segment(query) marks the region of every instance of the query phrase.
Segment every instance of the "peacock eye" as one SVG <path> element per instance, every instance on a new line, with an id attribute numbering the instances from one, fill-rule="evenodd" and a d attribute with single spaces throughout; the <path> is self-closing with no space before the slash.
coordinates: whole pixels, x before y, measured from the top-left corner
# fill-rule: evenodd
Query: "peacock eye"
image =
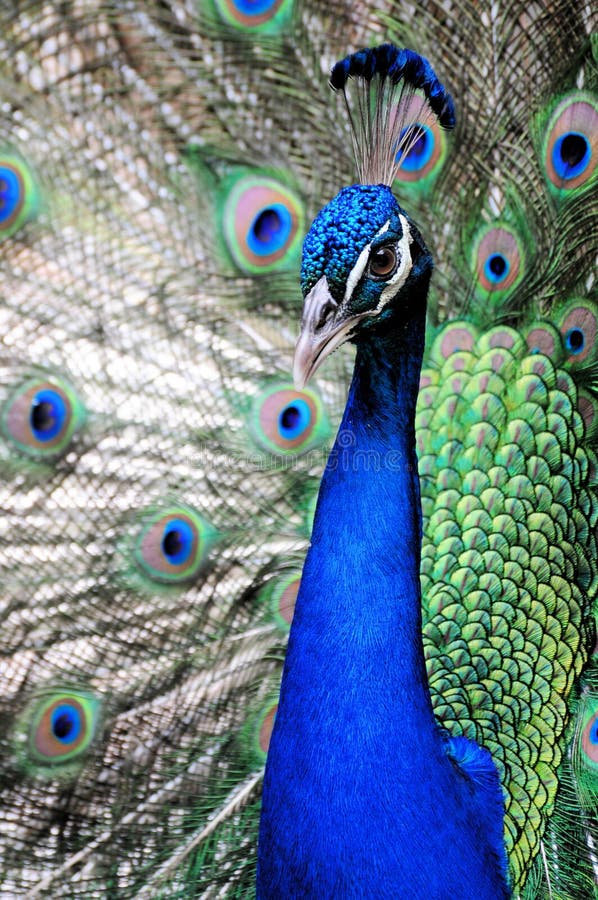
<path id="1" fill-rule="evenodd" d="M 382 279 L 386 279 L 392 275 L 396 270 L 398 262 L 398 257 L 396 247 L 391 245 L 385 245 L 374 250 L 370 258 L 369 269 L 369 274 L 375 278 Z"/>

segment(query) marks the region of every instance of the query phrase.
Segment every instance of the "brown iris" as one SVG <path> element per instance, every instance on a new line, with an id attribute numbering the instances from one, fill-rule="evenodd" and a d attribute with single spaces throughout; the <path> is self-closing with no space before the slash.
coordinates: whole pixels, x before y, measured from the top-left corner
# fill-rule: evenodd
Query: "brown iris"
<path id="1" fill-rule="evenodd" d="M 369 269 L 369 273 L 376 278 L 386 278 L 393 274 L 396 269 L 397 263 L 397 252 L 395 247 L 391 245 L 385 245 L 374 250 L 370 258 Z"/>

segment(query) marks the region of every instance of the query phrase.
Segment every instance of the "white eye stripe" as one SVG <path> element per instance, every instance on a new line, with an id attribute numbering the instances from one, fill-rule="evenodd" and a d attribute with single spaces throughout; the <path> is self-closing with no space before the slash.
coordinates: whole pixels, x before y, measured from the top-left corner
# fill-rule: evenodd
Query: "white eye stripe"
<path id="1" fill-rule="evenodd" d="M 364 248 L 361 252 L 356 262 L 347 279 L 345 292 L 343 300 L 343 304 L 348 303 L 357 284 L 361 278 L 369 261 L 372 243 L 378 237 L 388 231 L 390 224 L 390 220 L 387 220 L 371 241 Z"/>
<path id="2" fill-rule="evenodd" d="M 397 286 L 401 286 L 408 276 L 412 262 L 410 250 L 410 231 L 409 224 L 406 218 L 400 213 L 399 217 L 402 227 L 402 236 L 397 245 L 397 250 L 399 263 L 397 269 L 382 291 L 377 307 L 373 310 L 369 311 L 368 315 L 376 315 L 382 311 L 391 297 L 396 293 Z M 371 241 L 364 247 L 347 279 L 345 292 L 342 304 L 344 307 L 350 300 L 354 290 L 361 278 L 369 262 L 372 244 L 378 237 L 388 231 L 390 224 L 389 219 L 380 229 Z"/>
<path id="3" fill-rule="evenodd" d="M 392 277 L 385 286 L 380 296 L 379 302 L 373 313 L 381 313 L 389 299 L 396 293 L 398 287 L 402 286 L 407 278 L 412 266 L 412 262 L 410 250 L 410 233 L 409 224 L 405 217 L 401 215 L 399 216 L 402 226 L 403 234 L 397 245 L 399 262 L 397 269 Z"/>

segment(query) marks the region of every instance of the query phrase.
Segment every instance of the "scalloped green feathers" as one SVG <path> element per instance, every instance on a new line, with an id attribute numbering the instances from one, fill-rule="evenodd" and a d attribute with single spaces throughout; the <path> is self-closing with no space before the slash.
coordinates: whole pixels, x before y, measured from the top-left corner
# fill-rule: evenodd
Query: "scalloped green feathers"
<path id="1" fill-rule="evenodd" d="M 598 583 L 595 528 L 598 521 L 598 494 L 595 483 L 596 457 L 584 443 L 584 428 L 570 377 L 539 352 L 530 354 L 518 332 L 501 326 L 481 335 L 464 320 L 450 325 L 438 335 L 430 353 L 430 368 L 424 370 L 417 421 L 424 528 L 422 579 L 424 595 L 424 641 L 435 713 L 448 730 L 480 741 L 491 751 L 505 781 L 506 799 L 506 838 L 515 887 L 521 887 L 556 801 L 564 735 L 568 719 L 567 700 L 590 652 L 589 618 Z M 573 805 L 568 814 L 576 824 L 579 814 Z"/>
<path id="2" fill-rule="evenodd" d="M 331 63 L 350 50 L 380 43 L 380 34 L 427 55 L 454 91 L 459 120 L 453 136 L 418 115 L 393 150 L 404 158 L 392 187 L 435 256 L 433 326 L 417 417 L 425 532 L 422 568 L 426 649 L 437 717 L 455 732 L 479 737 L 511 779 L 507 823 L 515 878 L 521 885 L 536 847 L 538 862 L 527 878 L 540 895 L 566 896 L 568 877 L 581 897 L 589 874 L 579 860 L 596 834 L 596 666 L 570 687 L 591 647 L 585 614 L 595 590 L 595 448 L 598 435 L 595 272 L 596 80 L 587 40 L 592 4 L 556 2 L 549 15 L 521 0 L 505 18 L 461 0 L 459 17 L 449 3 L 356 4 L 285 0 L 60 4 L 32 1 L 3 5 L 0 15 L 0 528 L 0 599 L 3 627 L 0 675 L 1 890 L 8 896 L 134 896 L 141 899 L 252 895 L 261 778 L 281 667 L 327 443 L 336 426 L 351 368 L 350 350 L 334 354 L 310 391 L 297 392 L 288 380 L 300 303 L 297 277 L 301 243 L 308 221 L 339 188 L 354 181 L 350 135 L 332 109 L 326 79 Z"/>

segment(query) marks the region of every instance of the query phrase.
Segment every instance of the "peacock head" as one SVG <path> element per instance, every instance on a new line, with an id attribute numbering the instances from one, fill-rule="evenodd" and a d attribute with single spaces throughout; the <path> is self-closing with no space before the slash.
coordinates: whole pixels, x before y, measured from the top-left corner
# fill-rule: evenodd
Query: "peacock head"
<path id="1" fill-rule="evenodd" d="M 301 285 L 305 300 L 300 335 L 294 357 L 294 378 L 297 388 L 303 387 L 327 356 L 347 340 L 358 343 L 374 333 L 393 327 L 414 312 L 413 303 L 423 304 L 432 266 L 432 258 L 416 227 L 399 205 L 388 186 L 354 185 L 343 189 L 316 217 L 304 241 L 301 275 Z M 416 285 L 425 290 L 413 290 Z"/>
<path id="2" fill-rule="evenodd" d="M 384 44 L 352 53 L 332 66 L 330 81 L 332 89 L 342 93 L 348 115 L 358 183 L 341 191 L 317 216 L 304 242 L 301 278 L 305 300 L 301 331 L 295 353 L 294 377 L 297 388 L 303 387 L 325 358 L 347 340 L 357 343 L 419 315 L 423 324 L 432 259 L 415 225 L 397 203 L 390 188 L 430 118 L 435 119 L 443 129 L 455 127 L 454 101 L 437 78 L 429 62 L 414 51 Z"/>

